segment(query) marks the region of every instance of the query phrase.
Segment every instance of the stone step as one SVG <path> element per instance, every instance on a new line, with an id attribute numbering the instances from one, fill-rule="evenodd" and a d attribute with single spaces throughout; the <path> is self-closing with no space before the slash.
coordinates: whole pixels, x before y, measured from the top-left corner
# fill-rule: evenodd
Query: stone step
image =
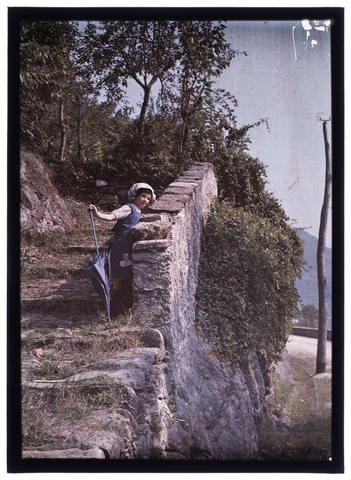
<path id="1" fill-rule="evenodd" d="M 99 459 L 104 459 L 106 458 L 105 454 L 101 448 L 97 447 L 91 449 L 85 450 L 74 448 L 63 450 L 57 450 L 35 451 L 23 451 L 22 458 L 30 459 L 34 459 L 36 458 L 41 459 L 45 458 L 62 459 L 68 458 L 69 459 L 80 459 L 84 458 Z"/>
<path id="2" fill-rule="evenodd" d="M 48 314 L 50 313 L 61 314 L 65 313 L 67 314 L 72 313 L 76 314 L 81 313 L 81 314 L 88 313 L 96 313 L 103 309 L 102 303 L 100 303 L 97 293 L 93 292 L 87 292 L 85 294 L 81 292 L 74 298 L 63 298 L 58 296 L 48 299 L 39 299 L 23 300 L 21 303 L 21 310 L 23 314 L 38 311 Z"/>
<path id="3" fill-rule="evenodd" d="M 88 253 L 92 254 L 96 253 L 96 249 L 95 245 L 70 245 L 65 248 L 65 251 L 70 254 L 77 253 Z M 108 252 L 109 246 L 110 245 L 105 244 L 103 245 L 98 245 L 99 252 L 101 253 Z"/>

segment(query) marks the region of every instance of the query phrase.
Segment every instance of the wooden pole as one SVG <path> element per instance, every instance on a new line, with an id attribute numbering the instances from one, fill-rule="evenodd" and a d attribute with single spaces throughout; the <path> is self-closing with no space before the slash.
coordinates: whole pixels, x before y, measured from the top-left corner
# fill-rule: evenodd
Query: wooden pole
<path id="1" fill-rule="evenodd" d="M 328 139 L 327 122 L 331 119 L 323 121 L 323 129 L 325 148 L 326 163 L 325 184 L 324 198 L 321 213 L 319 233 L 318 241 L 317 258 L 318 289 L 319 297 L 319 316 L 318 337 L 316 373 L 326 373 L 326 357 L 327 335 L 327 321 L 328 317 L 327 294 L 326 269 L 325 264 L 325 253 L 327 232 L 328 212 L 330 207 L 331 191 L 331 183 L 332 177 L 331 166 L 330 145 Z"/>

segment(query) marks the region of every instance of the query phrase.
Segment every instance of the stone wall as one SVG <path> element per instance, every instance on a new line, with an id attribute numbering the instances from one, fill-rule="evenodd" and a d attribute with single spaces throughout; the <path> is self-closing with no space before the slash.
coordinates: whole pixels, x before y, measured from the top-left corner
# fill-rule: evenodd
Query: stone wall
<path id="1" fill-rule="evenodd" d="M 151 319 L 154 326 L 159 328 L 165 336 L 169 347 L 183 336 L 187 328 L 194 321 L 194 312 L 198 265 L 201 245 L 201 236 L 207 214 L 213 199 L 217 194 L 217 184 L 212 164 L 205 163 L 191 165 L 189 170 L 168 186 L 164 193 L 149 210 L 149 214 L 133 230 L 134 237 L 142 239 L 134 243 L 133 254 L 133 273 L 134 277 L 133 290 L 133 313 L 143 318 Z"/>
<path id="2" fill-rule="evenodd" d="M 202 232 L 211 203 L 217 193 L 217 184 L 211 164 L 201 163 L 193 166 L 169 186 L 141 222 L 134 228 L 133 269 L 134 274 L 133 289 L 133 314 L 144 320 L 161 333 L 165 346 L 165 355 L 162 361 L 156 361 L 148 378 L 150 391 L 143 401 L 143 412 L 139 420 L 138 432 L 135 444 L 135 458 L 198 459 L 253 459 L 257 453 L 260 427 L 265 422 L 276 423 L 263 401 L 268 391 L 265 376 L 267 372 L 267 361 L 266 357 L 241 359 L 240 364 L 220 361 L 202 333 L 195 326 L 195 297 Z"/>
<path id="3" fill-rule="evenodd" d="M 291 329 L 291 334 L 294 335 L 318 339 L 318 329 L 316 328 L 307 327 L 293 326 Z M 332 330 L 327 329 L 327 340 L 330 341 L 332 340 Z"/>

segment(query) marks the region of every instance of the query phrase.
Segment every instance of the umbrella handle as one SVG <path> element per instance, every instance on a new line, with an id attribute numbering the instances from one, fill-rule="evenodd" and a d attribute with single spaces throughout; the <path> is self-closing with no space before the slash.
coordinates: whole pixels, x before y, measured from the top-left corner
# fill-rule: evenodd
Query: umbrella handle
<path id="1" fill-rule="evenodd" d="M 95 229 L 93 217 L 93 210 L 91 209 L 89 209 L 90 214 L 91 218 L 92 225 L 94 237 L 95 243 L 97 254 L 99 254 L 98 246 L 97 242 Z"/>

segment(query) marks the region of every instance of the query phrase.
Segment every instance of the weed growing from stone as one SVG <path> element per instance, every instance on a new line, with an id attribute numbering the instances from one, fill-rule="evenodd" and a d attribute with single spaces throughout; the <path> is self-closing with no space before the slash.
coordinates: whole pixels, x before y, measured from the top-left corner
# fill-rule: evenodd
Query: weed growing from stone
<path id="1" fill-rule="evenodd" d="M 24 404 L 22 411 L 22 428 L 23 444 L 26 445 L 38 446 L 50 444 L 54 442 L 54 440 L 50 432 L 50 426 L 43 420 L 43 416 L 41 412 L 36 409 L 27 409 Z"/>
<path id="2" fill-rule="evenodd" d="M 49 380 L 56 379 L 64 379 L 69 377 L 74 374 L 74 370 L 67 366 L 62 366 L 59 361 L 44 361 L 40 366 L 33 368 L 31 372 L 32 379 L 45 379 Z"/>

